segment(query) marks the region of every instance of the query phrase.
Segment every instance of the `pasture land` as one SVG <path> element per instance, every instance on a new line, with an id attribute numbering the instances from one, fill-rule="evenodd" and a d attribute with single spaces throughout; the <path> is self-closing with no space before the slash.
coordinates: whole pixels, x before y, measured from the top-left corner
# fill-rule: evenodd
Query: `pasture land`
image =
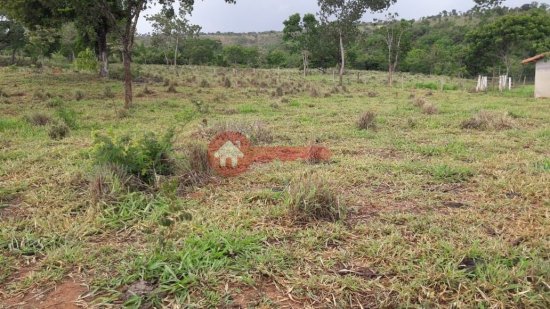
<path id="1" fill-rule="evenodd" d="M 331 75 L 316 74 L 304 80 L 298 71 L 237 70 L 217 68 L 143 66 L 136 77 L 134 106 L 128 111 L 122 110 L 123 93 L 121 81 L 99 79 L 95 75 L 54 69 L 0 68 L 0 302 L 4 307 L 57 305 L 67 303 L 87 305 L 169 306 L 180 303 L 182 307 L 341 308 L 413 307 L 498 308 L 549 308 L 550 300 L 550 100 L 534 100 L 529 85 L 506 93 L 468 93 L 474 82 L 448 79 L 442 91 L 440 77 L 404 75 L 393 89 L 385 87 L 385 73 L 349 73 L 344 87 L 337 87 Z M 301 146 L 318 143 L 332 149 L 331 162 L 317 164 L 300 161 L 259 165 L 239 177 L 224 178 L 208 175 L 190 181 L 187 172 L 195 166 L 191 143 L 207 144 L 214 134 L 226 128 L 243 131 L 257 145 Z M 174 129 L 173 174 L 154 178 L 150 185 L 131 191 L 93 161 L 94 135 L 142 137 L 145 132 L 161 134 Z M 310 200 L 338 207 L 338 216 L 328 219 L 306 205 Z M 306 190 L 305 207 L 296 207 L 297 190 Z"/>

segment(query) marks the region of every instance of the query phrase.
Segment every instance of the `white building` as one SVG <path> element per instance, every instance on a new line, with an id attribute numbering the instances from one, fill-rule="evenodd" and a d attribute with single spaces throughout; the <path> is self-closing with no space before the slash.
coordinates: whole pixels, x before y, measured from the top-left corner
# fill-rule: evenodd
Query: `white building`
<path id="1" fill-rule="evenodd" d="M 536 63 L 535 86 L 535 98 L 550 98 L 550 52 L 542 54 L 536 56 L 522 61 L 523 64 Z"/>

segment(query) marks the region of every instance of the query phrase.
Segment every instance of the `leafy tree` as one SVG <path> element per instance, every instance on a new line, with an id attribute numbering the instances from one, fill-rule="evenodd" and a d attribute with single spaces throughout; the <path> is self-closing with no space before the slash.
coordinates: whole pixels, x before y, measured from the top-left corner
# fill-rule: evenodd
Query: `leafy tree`
<path id="1" fill-rule="evenodd" d="M 320 38 L 319 23 L 313 14 L 305 14 L 303 18 L 301 18 L 300 14 L 297 13 L 290 16 L 287 20 L 283 22 L 284 26 L 283 33 L 283 40 L 291 52 L 300 52 L 302 56 L 302 60 L 304 76 L 306 76 L 308 71 L 309 61 L 311 55 L 314 50 L 320 50 L 316 48 Z"/>
<path id="2" fill-rule="evenodd" d="M 393 85 L 393 76 L 399 62 L 401 53 L 406 50 L 408 37 L 406 37 L 411 26 L 410 22 L 403 20 L 397 20 L 398 15 L 390 13 L 386 15 L 386 20 L 382 23 L 383 25 L 382 30 L 384 34 L 384 42 L 387 48 L 388 74 L 388 83 L 391 88 Z"/>
<path id="3" fill-rule="evenodd" d="M 286 66 L 287 62 L 288 55 L 284 51 L 277 49 L 276 49 L 269 52 L 266 59 L 267 63 L 270 67 L 282 67 Z"/>
<path id="4" fill-rule="evenodd" d="M 163 9 L 166 11 L 148 17 L 149 22 L 151 20 L 155 35 L 161 36 L 163 42 L 170 45 L 172 41 L 174 52 L 173 65 L 177 67 L 178 51 L 180 42 L 186 38 L 195 36 L 199 33 L 201 28 L 199 26 L 190 24 L 186 17 L 189 13 L 183 5 L 178 11 L 178 15 L 174 12 L 174 8 L 171 7 Z"/>
<path id="5" fill-rule="evenodd" d="M 346 53 L 345 50 L 346 46 L 357 31 L 358 22 L 368 10 L 375 11 L 381 11 L 387 8 L 397 0 L 318 0 L 318 4 L 320 8 L 320 12 L 321 22 L 328 28 L 325 28 L 334 34 L 338 41 L 340 52 L 340 84 L 343 84 L 343 77 L 346 63 L 345 58 Z"/>
<path id="6" fill-rule="evenodd" d="M 547 11 L 537 9 L 526 12 L 509 14 L 498 18 L 492 22 L 484 24 L 470 32 L 467 39 L 470 44 L 470 62 L 473 68 L 483 72 L 483 66 L 495 66 L 503 63 L 506 70 L 506 74 L 509 75 L 512 65 L 520 59 L 536 53 L 544 52 L 550 50 L 550 15 Z"/>
<path id="7" fill-rule="evenodd" d="M 11 63 L 14 64 L 15 63 L 17 51 L 21 50 L 27 43 L 25 35 L 25 29 L 21 24 L 16 21 L 8 19 L 4 14 L 0 12 L 0 50 L 4 50 L 6 49 L 11 50 Z"/>

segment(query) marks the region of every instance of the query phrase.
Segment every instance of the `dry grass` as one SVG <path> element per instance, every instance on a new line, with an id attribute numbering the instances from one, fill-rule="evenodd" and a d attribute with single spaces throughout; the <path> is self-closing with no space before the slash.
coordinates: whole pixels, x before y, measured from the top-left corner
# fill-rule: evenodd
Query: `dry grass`
<path id="1" fill-rule="evenodd" d="M 43 113 L 41 113 L 37 112 L 27 116 L 25 116 L 25 119 L 29 124 L 37 126 L 44 126 L 48 124 L 52 121 L 51 117 Z"/>
<path id="2" fill-rule="evenodd" d="M 363 113 L 356 123 L 357 127 L 361 130 L 372 130 L 376 129 L 376 113 L 375 113 L 371 111 L 366 111 L 368 112 Z"/>
<path id="3" fill-rule="evenodd" d="M 487 111 L 484 110 L 479 112 L 471 118 L 462 122 L 461 127 L 464 129 L 489 130 L 503 130 L 510 129 L 514 127 L 514 120 L 506 113 Z"/>
<path id="4" fill-rule="evenodd" d="M 431 115 L 437 114 L 439 111 L 439 109 L 433 104 L 429 102 L 426 102 L 426 103 L 422 105 L 421 109 L 424 114 Z"/>
<path id="5" fill-rule="evenodd" d="M 308 222 L 318 220 L 324 220 L 333 222 L 342 219 L 345 215 L 345 209 L 341 203 L 340 198 L 333 187 L 321 176 L 317 174 L 307 174 L 291 182 L 288 188 L 288 193 L 286 203 L 288 207 L 290 216 L 299 222 Z"/>

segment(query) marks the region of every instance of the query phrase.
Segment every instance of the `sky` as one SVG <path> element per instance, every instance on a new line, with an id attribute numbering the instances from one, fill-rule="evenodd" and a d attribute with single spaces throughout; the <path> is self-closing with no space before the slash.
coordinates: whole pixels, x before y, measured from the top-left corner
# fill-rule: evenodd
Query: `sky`
<path id="1" fill-rule="evenodd" d="M 194 11 L 190 19 L 193 23 L 201 26 L 203 32 L 260 32 L 273 30 L 278 31 L 282 30 L 284 20 L 294 13 L 314 13 L 318 12 L 317 0 L 237 0 L 237 4 L 227 4 L 222 0 L 197 0 Z M 397 4 L 390 8 L 388 12 L 397 12 L 401 18 L 414 19 L 426 16 L 435 15 L 444 10 L 450 11 L 454 8 L 458 11 L 466 11 L 474 6 L 473 0 L 397 0 Z M 151 26 L 142 15 L 138 27 L 139 33 L 151 33 Z M 531 0 L 506 0 L 504 5 L 514 7 L 533 2 Z M 367 13 L 363 19 L 368 21 L 378 17 L 383 17 L 384 14 L 377 14 Z M 550 4 L 550 0 L 540 0 L 537 2 Z M 154 8 L 144 14 L 151 14 L 158 10 Z"/>

